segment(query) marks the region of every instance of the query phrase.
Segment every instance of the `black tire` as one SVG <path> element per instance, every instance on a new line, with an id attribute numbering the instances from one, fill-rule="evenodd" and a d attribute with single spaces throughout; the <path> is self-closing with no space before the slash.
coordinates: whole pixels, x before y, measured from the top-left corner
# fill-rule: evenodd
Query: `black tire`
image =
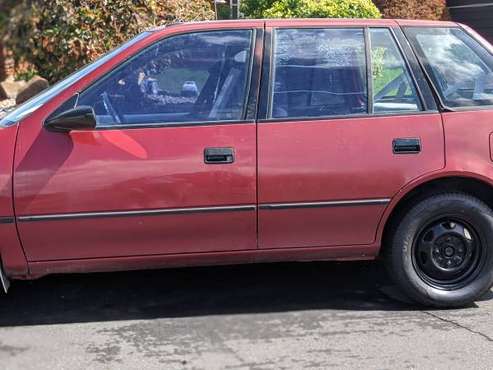
<path id="1" fill-rule="evenodd" d="M 416 302 L 428 306 L 442 308 L 462 307 L 469 305 L 486 293 L 493 286 L 493 211 L 484 203 L 478 199 L 469 195 L 460 193 L 444 193 L 430 196 L 416 203 L 408 209 L 393 229 L 385 250 L 386 266 L 391 277 L 407 296 Z"/>

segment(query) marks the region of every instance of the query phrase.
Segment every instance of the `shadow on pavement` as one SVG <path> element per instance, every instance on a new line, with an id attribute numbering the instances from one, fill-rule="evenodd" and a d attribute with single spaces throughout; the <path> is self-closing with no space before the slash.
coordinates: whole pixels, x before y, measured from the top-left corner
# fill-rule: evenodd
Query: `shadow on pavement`
<path id="1" fill-rule="evenodd" d="M 412 306 L 390 298 L 382 288 L 390 283 L 377 263 L 348 262 L 344 263 L 327 262 L 323 263 L 286 263 L 217 267 L 209 267 L 78 275 L 51 276 L 35 281 L 20 281 L 14 282 L 8 295 L 0 297 L 0 327 L 10 326 L 126 320 L 247 313 L 277 312 L 316 309 L 368 311 L 376 310 L 395 311 L 417 309 Z"/>

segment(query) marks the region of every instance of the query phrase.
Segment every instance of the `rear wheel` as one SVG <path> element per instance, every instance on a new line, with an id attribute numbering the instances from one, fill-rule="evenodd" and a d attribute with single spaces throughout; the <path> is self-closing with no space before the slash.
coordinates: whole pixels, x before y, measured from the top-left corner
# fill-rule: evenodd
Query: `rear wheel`
<path id="1" fill-rule="evenodd" d="M 421 304 L 438 307 L 460 307 L 473 302 L 486 292 L 493 284 L 493 211 L 481 201 L 466 194 L 452 193 L 431 196 L 412 206 L 401 219 L 391 236 L 389 245 L 386 249 L 386 263 L 392 278 L 410 298 Z"/>

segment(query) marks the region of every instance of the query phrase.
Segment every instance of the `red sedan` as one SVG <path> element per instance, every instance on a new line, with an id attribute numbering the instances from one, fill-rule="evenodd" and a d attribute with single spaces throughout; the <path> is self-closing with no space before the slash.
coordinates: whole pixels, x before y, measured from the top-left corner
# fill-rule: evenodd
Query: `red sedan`
<path id="1" fill-rule="evenodd" d="M 406 295 L 420 304 L 441 307 L 463 306 L 482 296 L 493 283 L 493 48 L 472 30 L 457 23 L 381 20 L 248 20 L 181 24 L 145 32 L 22 105 L 0 121 L 0 236 L 1 279 L 6 291 L 10 279 L 33 279 L 47 274 L 257 262 L 385 259 L 391 276 Z"/>

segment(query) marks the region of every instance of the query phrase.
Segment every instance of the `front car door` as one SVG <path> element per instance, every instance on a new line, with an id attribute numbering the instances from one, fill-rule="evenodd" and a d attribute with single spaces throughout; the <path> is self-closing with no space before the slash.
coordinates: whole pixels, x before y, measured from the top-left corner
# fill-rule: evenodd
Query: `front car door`
<path id="1" fill-rule="evenodd" d="M 220 26 L 212 31 L 204 26 L 175 26 L 150 36 L 153 40 L 134 52 L 103 75 L 97 76 L 74 96 L 62 105 L 56 112 L 75 105 L 93 107 L 97 117 L 97 129 L 89 131 L 73 131 L 69 134 L 50 132 L 42 127 L 46 111 L 32 115 L 21 124 L 15 158 L 14 192 L 19 232 L 29 262 L 57 260 L 137 256 L 256 249 L 256 137 L 255 112 L 246 108 L 249 103 L 255 103 L 255 84 L 250 83 L 255 45 L 259 46 L 263 23 L 251 21 L 251 26 Z"/>
<path id="2" fill-rule="evenodd" d="M 407 44 L 399 46 L 398 39 L 403 37 L 397 25 L 391 21 L 354 23 L 350 21 L 332 21 L 332 27 L 317 21 L 290 23 L 282 21 L 271 21 L 266 24 L 271 54 L 270 77 L 265 73 L 262 88 L 265 105 L 258 125 L 259 245 L 263 249 L 283 248 L 368 245 L 375 242 L 377 226 L 390 199 L 408 182 L 426 173 L 444 168 L 444 153 L 442 121 L 430 91 Z"/>

